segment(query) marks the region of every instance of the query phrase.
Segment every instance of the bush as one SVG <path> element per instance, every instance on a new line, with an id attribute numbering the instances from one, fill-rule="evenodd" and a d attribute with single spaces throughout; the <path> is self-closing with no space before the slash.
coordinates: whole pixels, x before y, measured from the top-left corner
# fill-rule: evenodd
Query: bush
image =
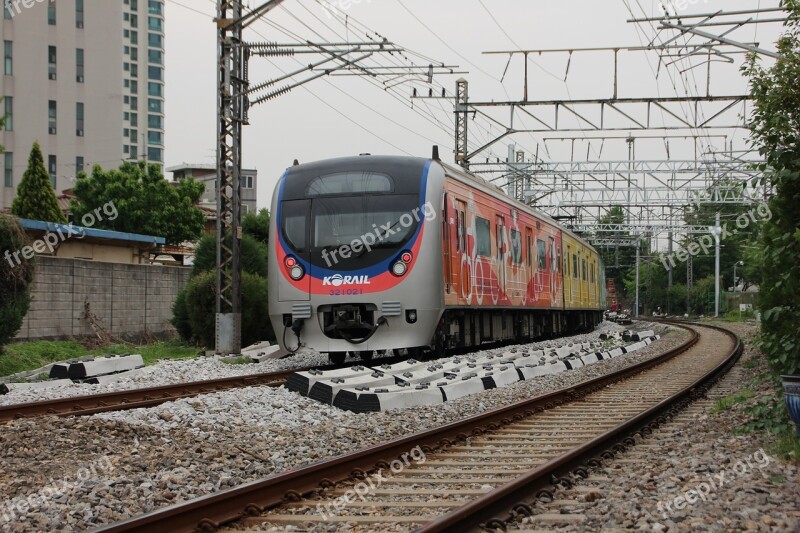
<path id="1" fill-rule="evenodd" d="M 267 278 L 268 261 L 267 257 L 268 251 L 266 246 L 248 234 L 244 234 L 241 243 L 242 247 L 241 251 L 242 271 Z M 207 234 L 202 237 L 197 244 L 192 277 L 196 277 L 202 273 L 216 269 L 216 236 Z"/>
<path id="2" fill-rule="evenodd" d="M 216 284 L 216 274 L 212 270 L 201 274 L 192 279 L 185 290 L 185 298 L 186 318 L 196 340 L 207 347 L 215 346 Z M 242 347 L 264 340 L 274 340 L 274 333 L 269 320 L 268 305 L 268 291 L 266 278 L 245 272 L 242 277 Z"/>
<path id="3" fill-rule="evenodd" d="M 185 288 L 178 293 L 172 308 L 173 314 L 173 318 L 171 322 L 182 339 L 188 342 L 192 341 L 193 334 L 190 322 L 189 322 L 187 302 L 186 297 L 187 290 Z"/>
<path id="4" fill-rule="evenodd" d="M 23 230 L 15 218 L 5 215 L 0 215 L 0 279 L 0 353 L 7 343 L 16 335 L 29 308 L 31 299 L 30 291 L 34 276 L 34 260 L 27 260 L 20 254 L 15 257 L 12 255 L 28 244 L 27 238 Z M 16 258 L 21 261 L 18 265 Z"/>

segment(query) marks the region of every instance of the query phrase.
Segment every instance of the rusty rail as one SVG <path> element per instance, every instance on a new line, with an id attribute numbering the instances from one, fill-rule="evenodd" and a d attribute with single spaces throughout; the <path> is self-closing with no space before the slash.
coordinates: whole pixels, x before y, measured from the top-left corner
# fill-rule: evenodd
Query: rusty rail
<path id="1" fill-rule="evenodd" d="M 561 390 L 543 395 L 435 428 L 296 469 L 287 473 L 279 474 L 225 491 L 178 504 L 101 528 L 102 532 L 147 532 L 155 529 L 173 531 L 214 531 L 225 525 L 244 517 L 258 515 L 284 502 L 296 500 L 317 490 L 348 479 L 361 478 L 416 446 L 420 446 L 427 453 L 472 435 L 493 430 L 538 412 L 570 401 L 658 365 L 684 352 L 698 343 L 699 335 L 693 329 L 677 325 L 691 333 L 690 338 L 680 346 L 660 356 L 625 369 Z M 444 524 L 435 521 L 427 526 L 437 530 L 450 529 L 451 523 L 474 523 L 472 516 L 497 515 L 497 510 L 516 496 L 504 496 L 517 493 L 506 489 L 500 498 L 488 501 L 481 497 L 482 504 L 463 507 L 463 515 L 453 513 L 444 517 Z M 543 468 L 558 471 L 565 469 L 587 453 L 600 447 L 607 440 L 595 439 L 572 457 L 551 462 L 525 476 L 525 482 L 513 482 L 508 484 L 517 490 L 543 478 Z M 607 433 L 604 438 L 612 438 L 643 422 L 654 413 L 647 412 L 621 427 Z M 674 402 L 666 401 L 658 406 L 659 412 L 669 408 Z M 738 353 L 742 350 L 739 342 Z"/>

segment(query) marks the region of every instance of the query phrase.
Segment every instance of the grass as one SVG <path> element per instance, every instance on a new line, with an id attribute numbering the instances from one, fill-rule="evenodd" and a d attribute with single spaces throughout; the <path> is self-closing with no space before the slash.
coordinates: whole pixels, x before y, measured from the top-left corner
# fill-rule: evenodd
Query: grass
<path id="1" fill-rule="evenodd" d="M 248 357 L 239 357 L 234 359 L 222 359 L 222 363 L 230 365 L 241 365 L 250 364 L 254 361 Z"/>
<path id="2" fill-rule="evenodd" d="M 722 398 L 717 401 L 711 411 L 716 414 L 726 411 L 738 404 L 743 404 L 755 396 L 755 392 L 749 389 L 746 389 L 733 395 Z"/>
<path id="3" fill-rule="evenodd" d="M 141 354 L 146 365 L 150 365 L 161 359 L 171 359 L 176 360 L 189 359 L 196 356 L 198 349 L 181 341 L 164 341 L 141 346 L 115 345 L 93 349 L 88 349 L 76 340 L 67 340 L 63 341 L 33 341 L 14 343 L 7 346 L 5 351 L 0 357 L 0 377 L 21 372 L 33 370 L 54 362 L 63 361 L 89 355 L 136 353 Z"/>

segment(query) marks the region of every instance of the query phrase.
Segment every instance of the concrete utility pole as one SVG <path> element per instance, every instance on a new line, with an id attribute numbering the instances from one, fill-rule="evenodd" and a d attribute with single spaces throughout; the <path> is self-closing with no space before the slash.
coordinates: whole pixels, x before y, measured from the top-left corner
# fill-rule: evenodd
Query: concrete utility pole
<path id="1" fill-rule="evenodd" d="M 721 248 L 720 244 L 721 240 L 720 237 L 721 233 L 720 222 L 720 213 L 717 212 L 715 222 L 715 278 L 715 317 L 719 317 L 720 299 L 720 287 L 721 283 L 720 276 L 720 256 Z"/>
<path id="2" fill-rule="evenodd" d="M 636 284 L 635 307 L 633 316 L 638 318 L 639 314 L 639 290 L 640 278 L 640 246 L 641 240 L 637 240 L 636 249 Z"/>

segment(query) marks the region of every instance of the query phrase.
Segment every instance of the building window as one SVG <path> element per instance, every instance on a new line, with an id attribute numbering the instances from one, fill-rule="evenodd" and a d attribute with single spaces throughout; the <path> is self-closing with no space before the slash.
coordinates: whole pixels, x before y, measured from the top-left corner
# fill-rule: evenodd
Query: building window
<path id="1" fill-rule="evenodd" d="M 123 148 L 123 153 L 125 154 L 129 154 L 129 147 L 128 145 L 124 145 Z"/>
<path id="2" fill-rule="evenodd" d="M 135 45 L 138 44 L 138 32 L 136 31 L 130 31 L 130 42 Z"/>
<path id="3" fill-rule="evenodd" d="M 153 64 L 162 65 L 163 63 L 163 52 L 159 50 L 148 49 L 148 61 Z"/>
<path id="4" fill-rule="evenodd" d="M 130 146 L 129 155 L 131 160 L 132 159 L 138 159 L 138 150 L 137 146 Z"/>
<path id="5" fill-rule="evenodd" d="M 13 75 L 13 42 L 6 40 L 4 43 L 4 74 L 8 76 Z"/>
<path id="6" fill-rule="evenodd" d="M 129 121 L 131 126 L 138 126 L 138 113 L 130 113 Z"/>
<path id="7" fill-rule="evenodd" d="M 7 20 L 11 20 L 13 19 L 13 15 L 11 11 L 12 6 L 10 2 L 4 2 L 4 19 Z"/>
<path id="8" fill-rule="evenodd" d="M 251 174 L 246 176 L 242 176 L 241 180 L 242 184 L 242 188 L 247 189 L 253 189 L 254 182 L 254 178 Z"/>
<path id="9" fill-rule="evenodd" d="M 130 65 L 130 74 L 132 78 L 138 77 L 138 66 L 135 62 Z"/>
<path id="10" fill-rule="evenodd" d="M 76 51 L 76 79 L 77 83 L 84 83 L 85 69 L 85 53 L 83 48 L 77 48 Z"/>
<path id="11" fill-rule="evenodd" d="M 138 11 L 138 0 L 130 0 L 130 7 L 131 11 Z"/>
<path id="12" fill-rule="evenodd" d="M 4 99 L 5 116 L 4 117 L 4 127 L 5 131 L 13 131 L 13 97 L 7 96 Z"/>
<path id="13" fill-rule="evenodd" d="M 148 127 L 152 129 L 158 129 L 163 130 L 163 120 L 161 116 L 155 115 L 148 115 Z"/>
<path id="14" fill-rule="evenodd" d="M 55 46 L 48 46 L 48 76 L 50 80 L 56 80 L 57 70 L 57 50 Z"/>
<path id="15" fill-rule="evenodd" d="M 135 15 L 131 14 L 130 17 L 130 23 L 131 27 L 138 27 L 138 15 Z"/>
<path id="16" fill-rule="evenodd" d="M 138 141 L 138 130 L 136 129 L 132 129 L 130 130 L 129 141 L 132 143 L 137 143 Z"/>
<path id="17" fill-rule="evenodd" d="M 76 156 L 76 174 L 83 172 L 85 163 L 84 161 L 84 157 L 80 156 Z"/>
<path id="18" fill-rule="evenodd" d="M 148 101 L 148 112 L 160 113 L 164 112 L 163 111 L 163 104 L 161 100 L 157 99 L 150 98 Z"/>
<path id="19" fill-rule="evenodd" d="M 163 14 L 161 0 L 149 0 L 148 5 L 148 13 L 154 15 L 159 15 L 159 16 Z"/>
<path id="20" fill-rule="evenodd" d="M 57 102 L 51 100 L 48 104 L 48 122 L 49 134 L 55 135 L 57 131 Z"/>
<path id="21" fill-rule="evenodd" d="M 148 144 L 160 146 L 163 145 L 163 135 L 161 132 L 153 131 L 148 131 Z"/>
<path id="22" fill-rule="evenodd" d="M 13 186 L 13 152 L 4 152 L 4 185 L 9 188 Z"/>
<path id="23" fill-rule="evenodd" d="M 76 0 L 76 28 L 84 28 L 84 0 Z"/>
<path id="24" fill-rule="evenodd" d="M 53 187 L 56 188 L 57 164 L 57 160 L 55 155 L 48 155 L 48 170 L 50 175 L 50 179 Z"/>
<path id="25" fill-rule="evenodd" d="M 130 82 L 130 91 L 133 93 L 137 93 L 138 95 L 138 81 L 133 80 L 133 81 Z"/>
<path id="26" fill-rule="evenodd" d="M 84 103 L 78 102 L 76 105 L 76 135 L 80 137 L 84 137 Z"/>
<path id="27" fill-rule="evenodd" d="M 163 36 L 153 33 L 148 33 L 148 42 L 149 46 L 158 48 L 163 49 Z"/>
<path id="28" fill-rule="evenodd" d="M 154 66 L 150 66 L 148 69 L 148 79 L 162 81 L 162 68 Z"/>
<path id="29" fill-rule="evenodd" d="M 162 85 L 158 83 L 148 82 L 148 96 L 163 97 L 163 92 Z"/>
<path id="30" fill-rule="evenodd" d="M 152 17 L 148 17 L 148 29 L 155 31 L 163 32 L 163 22 L 161 18 L 150 16 Z"/>
<path id="31" fill-rule="evenodd" d="M 56 5 L 55 0 L 49 0 L 48 5 L 47 16 L 49 25 L 56 25 Z"/>
<path id="32" fill-rule="evenodd" d="M 138 110 L 138 97 L 132 96 L 130 98 L 130 103 L 131 109 L 135 111 Z"/>
<path id="33" fill-rule="evenodd" d="M 148 156 L 148 160 L 151 162 L 163 162 L 163 152 L 161 148 L 156 148 L 150 147 L 147 152 Z"/>
<path id="34" fill-rule="evenodd" d="M 131 47 L 130 50 L 130 56 L 132 61 L 138 61 L 138 48 L 136 47 Z"/>

